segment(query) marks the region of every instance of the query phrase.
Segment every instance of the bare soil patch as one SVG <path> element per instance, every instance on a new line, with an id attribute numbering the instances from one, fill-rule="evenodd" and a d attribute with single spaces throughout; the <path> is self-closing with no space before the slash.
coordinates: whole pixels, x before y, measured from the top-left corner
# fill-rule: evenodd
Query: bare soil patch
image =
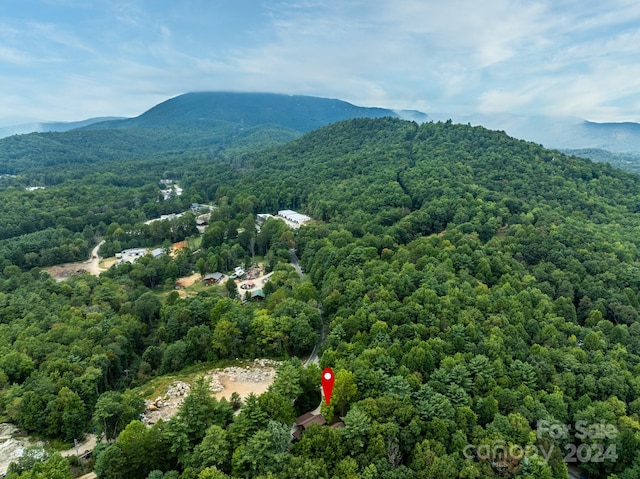
<path id="1" fill-rule="evenodd" d="M 215 398 L 220 399 L 224 398 L 230 401 L 231 395 L 235 392 L 239 394 L 242 399 L 246 398 L 249 394 L 253 393 L 258 396 L 267 391 L 273 380 L 269 381 L 256 382 L 248 381 L 234 381 L 231 377 L 224 375 L 219 375 L 219 380 L 223 387 L 223 390 L 215 394 Z"/>
<path id="2" fill-rule="evenodd" d="M 99 265 L 102 270 L 107 270 L 117 263 L 117 259 L 114 257 L 110 257 L 112 258 L 105 259 L 101 261 Z"/>
<path id="3" fill-rule="evenodd" d="M 70 278 L 71 276 L 84 274 L 90 272 L 86 269 L 87 265 L 84 263 L 68 263 L 68 264 L 53 266 L 44 269 L 52 278 L 58 282 L 64 281 Z"/>
<path id="4" fill-rule="evenodd" d="M 193 273 L 195 274 L 177 279 L 175 284 L 177 288 L 178 287 L 185 288 L 193 285 L 193 284 L 201 279 L 201 275 L 198 273 Z"/>
<path id="5" fill-rule="evenodd" d="M 171 257 L 175 257 L 177 252 L 182 249 L 186 247 L 187 247 L 187 241 L 180 241 L 182 242 L 177 242 L 173 244 L 171 248 L 170 255 Z"/>
<path id="6" fill-rule="evenodd" d="M 203 376 L 209 383 L 212 395 L 218 399 L 225 398 L 229 401 L 234 391 L 244 399 L 251 393 L 258 395 L 264 393 L 273 382 L 279 362 L 265 359 L 255 359 L 253 364 L 243 367 L 230 367 L 222 369 L 215 369 L 208 372 Z M 167 389 L 164 394 L 152 400 L 145 401 L 146 405 L 143 421 L 150 426 L 160 420 L 167 421 L 177 413 L 181 405 L 190 392 L 191 384 L 184 381 L 174 381 Z"/>
<path id="7" fill-rule="evenodd" d="M 104 269 L 100 265 L 100 258 L 98 255 L 98 250 L 105 241 L 102 241 L 94 247 L 91 253 L 91 257 L 87 261 L 81 262 L 67 263 L 50 267 L 44 269 L 48 274 L 58 282 L 63 281 L 74 275 L 83 274 L 88 273 L 97 276 L 108 268 L 105 263 Z"/>

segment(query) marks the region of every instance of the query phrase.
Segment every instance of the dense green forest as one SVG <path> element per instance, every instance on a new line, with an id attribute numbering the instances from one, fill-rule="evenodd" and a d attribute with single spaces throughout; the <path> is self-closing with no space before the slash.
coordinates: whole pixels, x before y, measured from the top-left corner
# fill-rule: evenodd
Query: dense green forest
<path id="1" fill-rule="evenodd" d="M 24 191 L 28 175 L 4 179 L 2 214 L 8 225 L 2 232 L 3 262 L 0 280 L 0 411 L 26 431 L 69 440 L 94 427 L 108 440 L 94 451 L 98 478 L 140 477 L 157 478 L 567 478 L 565 459 L 589 478 L 632 479 L 640 475 L 640 177 L 604 164 L 562 154 L 482 128 L 446 123 L 418 124 L 385 117 L 336 123 L 269 150 L 178 156 L 121 163 L 121 177 L 113 169 L 118 162 L 90 164 L 81 172 L 61 164 L 42 171 L 59 179 L 51 189 Z M 138 239 L 153 243 L 173 240 L 169 223 L 152 234 L 141 225 L 158 213 L 183 211 L 194 201 L 216 205 L 199 249 L 117 266 L 97 278 L 84 274 L 58 284 L 30 262 L 49 234 L 54 242 L 85 255 L 98 237 L 130 245 Z M 202 361 L 219 361 L 259 357 L 286 359 L 268 393 L 247 398 L 236 416 L 231 404 L 210 398 L 206 384 L 198 383 L 176 417 L 148 428 L 137 420 L 143 404 L 133 389 L 151 378 Z M 222 286 L 182 300 L 171 288 L 176 278 L 195 270 L 203 273 L 251 264 L 254 255 L 263 256 L 273 277 L 265 288 L 265 303 L 243 303 Z M 342 420 L 343 428 L 313 425 L 294 443 L 289 432 L 296 416 L 319 405 L 319 371 L 326 366 L 336 371 L 336 387 L 330 405 L 321 409 L 329 424 Z M 30 468 L 15 465 L 8 478 L 70 477 L 69 463 L 54 455 Z M 295 208 L 316 220 L 294 232 L 278 220 L 268 220 L 259 231 L 254 226 L 255 214 Z M 298 359 L 312 351 L 323 322 L 329 327 L 318 366 L 303 367 Z M 185 190 L 182 196 L 158 202 L 158 178 L 176 178 Z M 576 425 L 602 424 L 615 434 L 578 434 Z M 296 249 L 306 276 L 301 278 L 289 264 L 291 247 Z M 572 427 L 565 435 L 549 433 L 567 425 Z"/>
<path id="2" fill-rule="evenodd" d="M 184 154 L 214 156 L 231 146 L 256 145 L 267 146 L 284 143 L 298 136 L 296 131 L 273 125 L 240 128 L 238 124 L 222 121 L 210 121 L 198 128 L 186 128 L 175 129 L 163 127 L 148 129 L 137 128 L 93 130 L 76 130 L 59 133 L 35 133 L 24 135 L 15 135 L 0 140 L 0 174 L 11 174 L 38 173 L 42 167 L 66 164 L 71 164 L 83 166 L 97 162 L 146 159 L 150 157 L 162 158 L 178 157 Z M 125 169 L 132 165 L 124 164 Z"/>

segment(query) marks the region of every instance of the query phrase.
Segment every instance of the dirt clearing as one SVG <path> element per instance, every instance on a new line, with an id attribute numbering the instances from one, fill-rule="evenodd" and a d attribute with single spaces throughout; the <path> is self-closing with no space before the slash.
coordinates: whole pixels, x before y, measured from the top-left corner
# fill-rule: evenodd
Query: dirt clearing
<path id="1" fill-rule="evenodd" d="M 260 382 L 242 381 L 233 380 L 231 377 L 222 374 L 218 376 L 220 383 L 223 387 L 223 390 L 215 394 L 216 399 L 220 399 L 224 398 L 230 401 L 231 395 L 235 392 L 239 394 L 242 399 L 246 398 L 252 392 L 257 395 L 259 395 L 267 391 L 273 380 Z"/>
<path id="2" fill-rule="evenodd" d="M 214 369 L 204 374 L 205 379 L 209 382 L 212 395 L 219 399 L 225 398 L 229 401 L 234 391 L 244 399 L 252 392 L 257 395 L 264 393 L 273 382 L 279 362 L 266 359 L 256 359 L 252 364 L 242 367 L 229 367 L 222 369 Z M 168 420 L 178 412 L 180 406 L 190 391 L 191 384 L 184 381 L 174 381 L 162 395 L 153 400 L 147 400 L 143 422 L 149 425 L 156 423 L 159 419 Z"/>
<path id="3" fill-rule="evenodd" d="M 58 282 L 63 281 L 74 275 L 88 273 L 97 276 L 108 268 L 105 263 L 104 269 L 100 265 L 101 258 L 98 255 L 98 251 L 100 247 L 104 242 L 104 240 L 93 248 L 90 259 L 86 261 L 82 262 L 68 263 L 54 266 L 44 269 L 48 274 Z"/>
<path id="4" fill-rule="evenodd" d="M 169 253 L 171 257 L 175 257 L 178 251 L 188 246 L 188 245 L 187 241 L 180 241 L 182 242 L 177 242 L 172 245 L 170 253 Z"/>
<path id="5" fill-rule="evenodd" d="M 192 274 L 192 275 L 180 278 L 176 280 L 175 285 L 176 287 L 180 287 L 184 288 L 192 286 L 195 283 L 201 279 L 201 274 L 197 273 Z"/>

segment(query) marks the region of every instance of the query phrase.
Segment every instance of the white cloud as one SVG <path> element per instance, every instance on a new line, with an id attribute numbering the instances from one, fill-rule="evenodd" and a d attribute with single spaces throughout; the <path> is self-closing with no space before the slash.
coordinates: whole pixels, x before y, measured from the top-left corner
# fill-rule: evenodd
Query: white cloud
<path id="1" fill-rule="evenodd" d="M 0 46 L 0 63 L 10 63 L 18 65 L 27 65 L 32 63 L 36 60 L 27 53 L 16 49 L 3 46 Z"/>
<path id="2" fill-rule="evenodd" d="M 479 112 L 533 114 L 563 114 L 602 119 L 640 119 L 637 106 L 640 101 L 640 3 L 634 0 L 611 0 L 605 3 L 588 0 L 493 0 L 485 2 L 454 0 L 443 2 L 416 0 L 354 0 L 347 2 L 300 0 L 213 4 L 204 0 L 193 0 L 187 4 L 101 1 L 93 4 L 88 23 L 37 18 L 29 22 L 5 20 L 0 25 L 0 63 L 22 69 L 11 78 L 11 69 L 5 71 L 1 86 L 17 100 L 22 94 L 26 112 L 31 98 L 17 82 L 31 71 L 34 86 L 55 99 L 40 101 L 44 119 L 58 119 L 61 98 L 76 108 L 72 119 L 105 114 L 137 114 L 163 98 L 191 90 L 244 90 L 307 94 L 339 98 L 359 104 L 403 108 L 419 108 L 459 114 Z M 49 4 L 72 11 L 75 0 L 47 0 Z"/>

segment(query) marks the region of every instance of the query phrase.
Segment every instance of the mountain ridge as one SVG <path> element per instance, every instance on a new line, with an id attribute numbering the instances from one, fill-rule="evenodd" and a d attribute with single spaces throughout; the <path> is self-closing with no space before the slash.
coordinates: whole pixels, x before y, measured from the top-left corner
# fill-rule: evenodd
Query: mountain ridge
<path id="1" fill-rule="evenodd" d="M 309 96 L 268 93 L 215 92 L 190 92 L 165 100 L 133 118 L 97 118 L 77 122 L 32 124 L 53 133 L 33 133 L 41 136 L 21 135 L 0 140 L 0 173 L 16 173 L 13 162 L 25 160 L 33 167 L 56 164 L 130 159 L 167 153 L 215 154 L 241 142 L 243 148 L 271 146 L 284 143 L 300 135 L 332 123 L 353 118 L 369 118 L 390 117 L 421 123 L 452 118 L 454 122 L 474 124 L 505 132 L 512 137 L 541 144 L 547 147 L 585 156 L 597 161 L 605 161 L 632 172 L 640 172 L 640 124 L 631 122 L 601 123 L 573 118 L 533 116 L 526 117 L 507 114 L 456 116 L 424 113 L 416 110 L 396 110 L 374 107 L 361 107 L 341 100 Z"/>
<path id="2" fill-rule="evenodd" d="M 513 137 L 541 144 L 548 148 L 572 150 L 599 149 L 614 153 L 640 153 L 640 124 L 632 122 L 597 122 L 571 117 L 558 117 L 534 115 L 526 116 L 511 114 L 493 114 L 449 115 L 445 113 L 432 113 L 432 117 L 441 120 L 451 119 L 458 123 L 467 123 L 492 129 L 504 131 Z"/>
<path id="3" fill-rule="evenodd" d="M 146 128 L 186 126 L 193 128 L 207 127 L 210 121 L 224 121 L 241 124 L 241 128 L 266 124 L 274 124 L 304 133 L 334 122 L 357 117 L 375 118 L 385 116 L 401 117 L 401 114 L 389 109 L 374 107 L 361 107 L 341 100 L 301 95 L 292 95 L 268 93 L 204 92 L 190 92 L 169 99 L 156 105 L 135 118 L 96 123 L 82 128 L 88 130 L 110 128 Z"/>
<path id="4" fill-rule="evenodd" d="M 244 153 L 249 148 L 262 148 L 284 143 L 300 135 L 331 123 L 354 118 L 400 117 L 406 115 L 423 119 L 429 118 L 424 113 L 412 111 L 398 112 L 381 108 L 368 108 L 356 106 L 340 100 L 305 96 L 257 93 L 196 92 L 177 96 L 154 106 L 137 117 L 98 122 L 61 133 L 36 133 L 8 137 L 0 140 L 0 173 L 13 174 L 29 169 L 66 163 L 90 163 L 100 161 L 126 160 L 168 154 L 215 155 L 234 146 Z"/>
<path id="5" fill-rule="evenodd" d="M 14 135 L 19 135 L 32 133 L 63 132 L 87 126 L 94 123 L 124 119 L 124 117 L 107 116 L 101 117 L 89 118 L 84 120 L 64 122 L 60 121 L 51 121 L 33 122 L 0 127 L 0 139 Z"/>
<path id="6" fill-rule="evenodd" d="M 20 134 L 108 129 L 174 127 L 181 125 L 190 128 L 206 128 L 213 122 L 223 121 L 237 123 L 244 127 L 266 124 L 274 124 L 304 133 L 333 122 L 358 117 L 372 117 L 390 116 L 418 122 L 425 122 L 431 120 L 427 114 L 417 110 L 398 110 L 379 107 L 362 107 L 342 100 L 315 96 L 268 93 L 201 91 L 181 94 L 158 103 L 136 117 L 100 117 L 70 122 L 36 122 L 0 127 L 0 138 Z"/>
<path id="7" fill-rule="evenodd" d="M 390 116 L 420 123 L 437 120 L 451 120 L 461 123 L 468 123 L 506 132 L 513 137 L 542 144 L 547 147 L 565 150 L 577 150 L 598 149 L 614 153 L 640 153 L 640 124 L 633 122 L 598 122 L 570 117 L 504 114 L 478 114 L 460 115 L 444 113 L 427 114 L 417 110 L 403 110 L 378 107 L 361 107 L 342 100 L 312 96 L 269 93 L 202 91 L 181 94 L 158 103 L 136 117 L 128 118 L 115 117 L 93 118 L 76 122 L 40 122 L 0 128 L 0 138 L 12 135 L 34 132 L 142 128 L 203 129 L 220 126 L 220 121 L 235 123 L 241 128 L 270 124 L 305 133 L 330 123 L 356 117 L 374 118 L 384 116 Z"/>

